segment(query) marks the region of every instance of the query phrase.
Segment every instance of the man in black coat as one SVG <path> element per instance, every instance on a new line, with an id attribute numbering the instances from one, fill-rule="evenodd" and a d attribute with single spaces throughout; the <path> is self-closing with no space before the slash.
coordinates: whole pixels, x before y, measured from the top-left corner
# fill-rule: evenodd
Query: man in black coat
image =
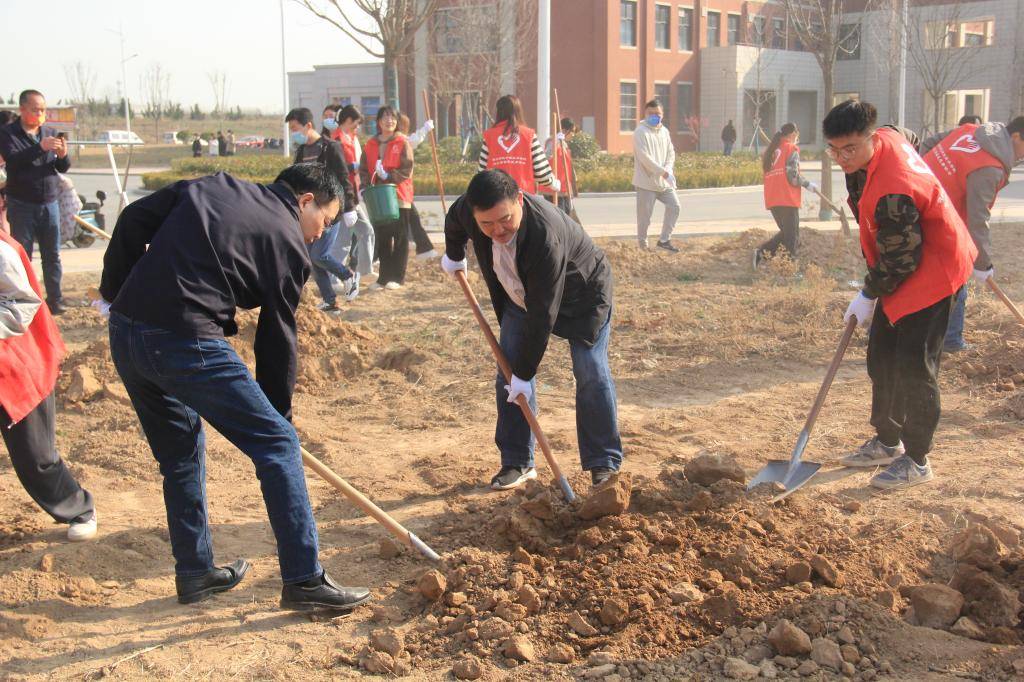
<path id="1" fill-rule="evenodd" d="M 582 468 L 590 472 L 595 485 L 603 482 L 622 465 L 622 447 L 617 425 L 615 388 L 607 361 L 612 305 L 612 273 L 605 255 L 569 216 L 538 196 L 523 194 L 506 171 L 491 169 L 476 174 L 465 193 L 449 209 L 445 225 L 446 252 L 441 265 L 449 275 L 466 268 L 466 245 L 471 240 L 500 325 L 500 345 L 514 372 L 509 383 L 499 370 L 495 386 L 498 415 L 495 441 L 501 453 L 501 468 L 490 483 L 495 490 L 511 489 L 536 476 L 533 457 L 535 442 L 527 422 L 515 402 L 519 395 L 525 396 L 536 413 L 535 377 L 551 333 L 569 341 L 576 386 L 577 429 Z"/>

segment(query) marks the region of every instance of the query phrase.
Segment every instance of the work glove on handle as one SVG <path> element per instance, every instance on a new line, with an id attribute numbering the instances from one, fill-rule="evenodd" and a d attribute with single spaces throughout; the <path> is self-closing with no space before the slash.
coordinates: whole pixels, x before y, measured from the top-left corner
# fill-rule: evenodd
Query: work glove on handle
<path id="1" fill-rule="evenodd" d="M 876 303 L 876 299 L 867 298 L 861 290 L 850 303 L 844 315 L 843 322 L 848 323 L 851 317 L 856 318 L 860 326 L 867 326 L 871 321 Z"/>
<path id="2" fill-rule="evenodd" d="M 561 192 L 561 183 L 559 179 L 555 178 L 551 182 L 551 187 L 554 192 Z"/>
<path id="3" fill-rule="evenodd" d="M 389 178 L 389 174 L 384 168 L 381 160 L 377 160 L 375 167 L 375 174 L 383 180 L 387 180 Z"/>
<path id="4" fill-rule="evenodd" d="M 463 259 L 459 261 L 453 261 L 444 253 L 441 260 L 441 266 L 445 273 L 453 277 L 458 270 L 465 271 L 467 270 L 467 259 Z"/>
<path id="5" fill-rule="evenodd" d="M 421 127 L 420 130 L 425 134 L 435 129 L 435 125 L 432 119 L 427 119 Z"/>
<path id="6" fill-rule="evenodd" d="M 818 184 L 813 182 L 807 182 L 807 188 L 816 194 L 820 194 L 820 188 Z"/>
<path id="7" fill-rule="evenodd" d="M 564 141 L 565 139 L 565 134 L 559 131 L 556 135 L 556 139 L 560 141 Z"/>
<path id="8" fill-rule="evenodd" d="M 100 313 L 105 318 L 109 318 L 111 304 L 101 297 L 100 299 L 92 301 L 90 305 Z"/>
<path id="9" fill-rule="evenodd" d="M 976 282 L 980 285 L 984 285 L 994 274 L 994 267 L 991 267 L 986 270 L 973 269 L 973 276 Z"/>
<path id="10" fill-rule="evenodd" d="M 511 403 L 515 403 L 520 395 L 524 396 L 529 401 L 532 397 L 533 393 L 533 389 L 530 381 L 523 380 L 513 374 L 510 383 L 504 386 L 508 393 L 508 397 L 507 402 Z"/>
<path id="11" fill-rule="evenodd" d="M 358 218 L 358 214 L 356 210 L 352 210 L 342 214 L 342 218 L 346 227 L 352 227 L 357 222 Z"/>

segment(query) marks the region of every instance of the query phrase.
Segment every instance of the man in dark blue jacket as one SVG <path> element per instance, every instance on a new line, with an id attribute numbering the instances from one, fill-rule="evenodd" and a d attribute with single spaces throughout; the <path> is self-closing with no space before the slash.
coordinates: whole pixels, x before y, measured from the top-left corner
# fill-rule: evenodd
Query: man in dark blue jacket
<path id="1" fill-rule="evenodd" d="M 349 610 L 369 599 L 368 589 L 336 586 L 318 562 L 318 536 L 307 493 L 298 438 L 289 420 L 296 373 L 296 309 L 311 266 L 305 248 L 336 220 L 343 190 L 335 174 L 319 163 L 290 165 L 268 186 L 240 181 L 224 173 L 177 183 L 130 204 L 118 220 L 105 256 L 98 307 L 109 301 L 111 354 L 161 469 L 179 602 L 191 603 L 236 586 L 249 567 L 245 560 L 215 568 L 206 510 L 203 418 L 253 460 L 276 541 L 283 583 L 281 607 L 299 609 L 322 607 Z M 236 308 L 260 309 L 254 345 L 256 368 L 255 379 L 224 337 L 237 333 Z"/>
<path id="2" fill-rule="evenodd" d="M 60 258 L 60 215 L 58 199 L 61 189 L 58 173 L 66 173 L 70 167 L 67 143 L 53 128 L 44 125 L 46 118 L 46 103 L 42 94 L 35 90 L 25 90 L 19 95 L 20 118 L 0 129 L 0 155 L 5 161 L 8 178 L 6 190 L 8 200 L 7 213 L 13 236 L 22 246 L 31 260 L 34 241 L 39 243 L 47 305 L 52 313 L 56 315 L 63 313 L 61 285 L 62 269 Z"/>

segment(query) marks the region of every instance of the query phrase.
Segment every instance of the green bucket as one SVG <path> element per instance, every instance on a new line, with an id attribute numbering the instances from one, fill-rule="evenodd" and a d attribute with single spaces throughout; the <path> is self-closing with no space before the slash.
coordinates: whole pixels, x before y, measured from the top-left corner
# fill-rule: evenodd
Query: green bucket
<path id="1" fill-rule="evenodd" d="M 394 222 L 399 220 L 399 207 L 396 186 L 392 184 L 380 184 L 368 187 L 364 192 L 362 197 L 367 209 L 371 224 Z"/>

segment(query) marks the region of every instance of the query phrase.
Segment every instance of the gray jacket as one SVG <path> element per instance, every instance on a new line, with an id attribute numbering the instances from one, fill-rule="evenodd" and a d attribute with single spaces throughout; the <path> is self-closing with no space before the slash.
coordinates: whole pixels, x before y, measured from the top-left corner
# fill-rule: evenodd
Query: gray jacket
<path id="1" fill-rule="evenodd" d="M 1001 162 L 1002 169 L 994 167 L 984 167 L 974 171 L 966 178 L 966 192 L 967 226 L 979 253 L 974 266 L 979 270 L 987 270 L 993 266 L 990 257 L 991 245 L 989 224 L 991 216 L 990 209 L 1002 184 L 1007 180 L 1012 169 L 1018 162 L 1015 158 L 1012 142 L 1003 123 L 990 122 L 979 126 L 974 133 L 974 138 L 981 148 Z M 920 153 L 922 157 L 954 131 L 950 130 L 925 139 L 920 146 Z"/>
<path id="2" fill-rule="evenodd" d="M 0 240 L 0 339 L 6 339 L 24 334 L 41 306 L 42 302 L 35 292 L 18 251 L 5 241 Z"/>

